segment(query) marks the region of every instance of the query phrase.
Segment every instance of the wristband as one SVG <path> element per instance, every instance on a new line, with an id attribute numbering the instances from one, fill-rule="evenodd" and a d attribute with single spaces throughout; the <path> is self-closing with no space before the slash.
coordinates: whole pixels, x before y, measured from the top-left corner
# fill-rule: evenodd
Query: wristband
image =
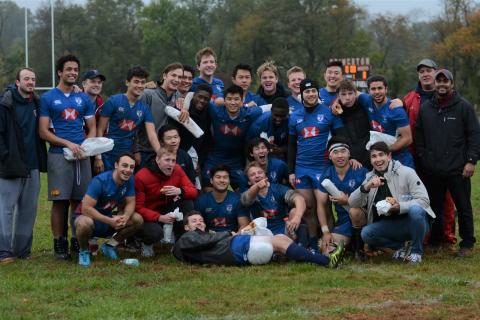
<path id="1" fill-rule="evenodd" d="M 370 192 L 366 190 L 363 184 L 360 186 L 360 192 L 363 193 L 368 193 Z"/>
<path id="2" fill-rule="evenodd" d="M 324 233 L 330 233 L 328 226 L 322 226 L 321 229 L 322 233 L 326 234 Z"/>

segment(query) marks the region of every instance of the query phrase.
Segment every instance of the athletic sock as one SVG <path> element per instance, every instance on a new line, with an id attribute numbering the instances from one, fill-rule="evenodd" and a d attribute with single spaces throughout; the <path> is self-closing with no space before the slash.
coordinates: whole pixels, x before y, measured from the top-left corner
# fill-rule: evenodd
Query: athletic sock
<path id="1" fill-rule="evenodd" d="M 290 259 L 301 262 L 309 262 L 324 266 L 328 266 L 330 260 L 327 256 L 320 254 L 314 254 L 309 251 L 303 247 L 300 246 L 294 243 L 293 243 L 288 247 L 285 255 Z"/>

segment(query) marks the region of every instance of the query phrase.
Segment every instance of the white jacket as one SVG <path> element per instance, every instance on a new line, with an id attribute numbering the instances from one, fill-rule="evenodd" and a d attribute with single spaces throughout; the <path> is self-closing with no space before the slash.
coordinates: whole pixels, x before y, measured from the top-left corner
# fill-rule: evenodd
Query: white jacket
<path id="1" fill-rule="evenodd" d="M 394 198 L 399 202 L 400 208 L 400 214 L 406 214 L 409 210 L 410 206 L 414 205 L 418 205 L 425 209 L 432 218 L 436 218 L 435 214 L 431 208 L 427 191 L 423 183 L 414 170 L 401 164 L 399 161 L 391 160 L 389 164 L 388 169 L 384 176 L 387 182 L 388 187 Z M 373 217 L 372 208 L 378 188 L 371 188 L 368 193 L 362 193 L 359 186 L 348 198 L 349 206 L 358 208 L 367 206 L 367 216 L 368 224 L 373 223 Z M 365 181 L 361 185 L 365 185 L 369 180 L 375 176 L 374 169 L 367 174 Z"/>

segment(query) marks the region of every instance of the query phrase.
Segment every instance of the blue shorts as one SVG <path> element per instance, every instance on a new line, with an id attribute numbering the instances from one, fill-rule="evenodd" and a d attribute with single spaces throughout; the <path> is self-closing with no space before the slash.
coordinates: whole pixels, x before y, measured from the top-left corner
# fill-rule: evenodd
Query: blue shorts
<path id="1" fill-rule="evenodd" d="M 105 238 L 110 238 L 116 231 L 109 225 L 99 221 L 93 219 L 94 223 L 94 230 L 92 236 L 92 237 Z M 74 226 L 75 224 L 76 219 L 81 215 L 75 213 L 72 217 L 73 223 Z"/>
<path id="2" fill-rule="evenodd" d="M 272 235 L 285 234 L 285 223 L 283 220 L 282 223 L 278 223 L 274 224 L 275 225 L 270 224 L 267 226 L 269 230 L 274 234 Z"/>
<path id="3" fill-rule="evenodd" d="M 233 237 L 230 243 L 230 248 L 233 254 L 238 265 L 247 265 L 249 264 L 247 256 L 250 246 L 250 240 L 251 236 L 249 235 L 238 235 Z"/>
<path id="4" fill-rule="evenodd" d="M 332 231 L 332 233 L 336 233 L 347 237 L 352 237 L 352 230 L 351 232 L 352 226 L 351 221 L 349 215 L 344 213 L 340 213 L 340 215 L 337 211 L 337 220 L 334 227 Z"/>
<path id="5" fill-rule="evenodd" d="M 102 161 L 104 165 L 104 171 L 114 170 L 116 158 L 118 156 L 110 153 L 103 153 L 102 156 Z"/>
<path id="6" fill-rule="evenodd" d="M 395 160 L 399 161 L 402 165 L 409 167 L 415 170 L 415 167 L 413 158 L 410 152 L 406 149 L 399 152 L 396 152 L 392 154 L 392 158 Z"/>
<path id="7" fill-rule="evenodd" d="M 305 168 L 297 167 L 295 171 L 296 182 L 295 189 L 319 189 L 321 181 L 320 180 L 323 174 L 324 168 L 318 170 L 314 170 Z"/>

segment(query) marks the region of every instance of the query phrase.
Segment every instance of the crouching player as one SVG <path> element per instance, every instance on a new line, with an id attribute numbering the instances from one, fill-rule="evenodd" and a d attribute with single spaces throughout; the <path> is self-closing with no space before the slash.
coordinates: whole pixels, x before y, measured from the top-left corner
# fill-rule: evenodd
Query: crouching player
<path id="1" fill-rule="evenodd" d="M 241 195 L 241 202 L 249 210 L 250 214 L 253 218 L 264 217 L 267 219 L 267 227 L 274 235 L 281 234 L 289 234 L 292 239 L 296 239 L 305 246 L 308 244 L 306 225 L 301 223 L 306 207 L 305 201 L 303 196 L 283 185 L 270 183 L 266 175 L 265 171 L 259 163 L 253 161 L 247 165 L 245 172 L 249 181 L 251 187 Z M 289 207 L 293 208 L 289 211 Z"/>
<path id="2" fill-rule="evenodd" d="M 319 187 L 320 194 L 317 212 L 322 231 L 322 237 L 320 247 L 322 253 L 328 252 L 332 246 L 342 241 L 346 244 L 352 239 L 352 248 L 355 254 L 357 260 L 364 260 L 363 248 L 364 244 L 360 236 L 362 221 L 358 218 L 364 216 L 363 208 L 348 208 L 348 196 L 361 185 L 365 178 L 368 170 L 362 167 L 355 169 L 349 164 L 350 158 L 350 146 L 346 138 L 339 136 L 334 136 L 329 141 L 327 147 L 332 164 L 325 169 L 320 180 L 323 183 L 327 178 L 341 193 L 341 195 L 333 196 L 328 194 L 326 188 L 321 185 Z M 334 224 L 332 217 L 327 217 L 327 206 L 331 205 L 329 198 L 334 205 L 337 215 L 337 219 Z"/>
<path id="3" fill-rule="evenodd" d="M 93 237 L 111 237 L 114 241 L 102 244 L 101 249 L 104 254 L 112 259 L 118 259 L 118 255 L 115 244 L 135 234 L 142 228 L 143 220 L 141 216 L 135 212 L 135 194 L 133 174 L 135 167 L 135 161 L 132 154 L 126 153 L 119 156 L 115 162 L 113 171 L 107 171 L 93 178 L 88 187 L 86 194 L 77 209 L 74 216 L 74 224 L 76 228 L 76 233 L 80 248 L 79 257 L 79 264 L 87 267 L 91 264 L 88 240 Z"/>
<path id="4" fill-rule="evenodd" d="M 343 258 L 344 248 L 342 243 L 332 252 L 329 257 L 321 254 L 315 254 L 296 244 L 289 238 L 285 235 L 263 236 L 238 235 L 233 232 L 219 232 L 215 233 L 206 231 L 206 226 L 200 213 L 192 210 L 184 219 L 185 229 L 187 232 L 182 235 L 175 244 L 173 251 L 174 256 L 179 260 L 191 263 L 223 265 L 233 265 L 266 264 L 271 260 L 273 253 L 285 254 L 290 259 L 296 261 L 313 263 L 334 268 L 339 264 Z"/>

